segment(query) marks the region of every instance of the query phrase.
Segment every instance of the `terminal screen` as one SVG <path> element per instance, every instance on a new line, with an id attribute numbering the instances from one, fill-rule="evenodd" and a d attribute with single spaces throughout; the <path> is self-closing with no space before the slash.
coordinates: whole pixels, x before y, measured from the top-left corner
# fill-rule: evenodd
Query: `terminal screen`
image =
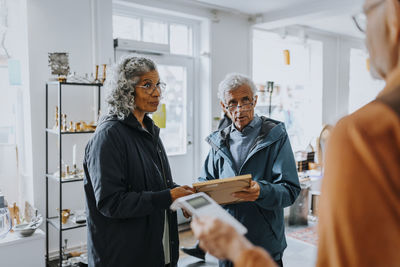
<path id="1" fill-rule="evenodd" d="M 200 196 L 193 198 L 186 201 L 195 209 L 197 209 L 210 204 L 210 202 L 205 198 L 201 196 Z"/>

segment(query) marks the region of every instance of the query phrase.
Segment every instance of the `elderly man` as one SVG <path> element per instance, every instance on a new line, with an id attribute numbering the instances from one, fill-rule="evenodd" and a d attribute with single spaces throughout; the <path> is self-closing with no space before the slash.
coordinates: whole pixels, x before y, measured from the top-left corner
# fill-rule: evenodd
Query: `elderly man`
<path id="1" fill-rule="evenodd" d="M 328 143 L 325 172 L 319 209 L 319 243 L 317 265 L 322 267 L 337 266 L 399 266 L 400 262 L 400 115 L 400 6 L 399 0 L 365 0 L 364 11 L 367 18 L 367 43 L 374 72 L 386 81 L 386 86 L 376 99 L 352 114 L 342 119 L 335 128 Z M 251 266 L 271 266 L 269 259 L 263 252 L 253 247 L 237 236 L 228 225 L 219 223 L 212 224 L 205 218 L 205 222 L 195 220 L 192 226 L 196 236 L 200 239 L 200 246 L 218 256 L 235 261 L 236 267 Z M 215 238 L 229 240 L 230 245 L 218 243 Z M 355 18 L 359 30 L 365 32 L 365 27 Z M 255 264 L 246 265 L 250 262 Z"/>
<path id="2" fill-rule="evenodd" d="M 266 249 L 278 264 L 282 266 L 282 257 L 286 244 L 284 229 L 283 208 L 291 205 L 298 196 L 300 189 L 294 157 L 286 131 L 283 123 L 255 115 L 254 111 L 257 101 L 256 88 L 253 82 L 246 76 L 239 74 L 230 74 L 220 83 L 218 92 L 222 107 L 232 120 L 232 124 L 211 134 L 206 140 L 211 146 L 200 177 L 200 181 L 225 178 L 245 174 L 251 174 L 253 178 L 250 188 L 233 194 L 236 198 L 241 198 L 244 202 L 224 206 L 228 211 L 243 224 L 248 228 L 247 238 L 253 243 Z M 220 266 L 229 266 L 233 263 L 226 261 L 220 261 Z"/>

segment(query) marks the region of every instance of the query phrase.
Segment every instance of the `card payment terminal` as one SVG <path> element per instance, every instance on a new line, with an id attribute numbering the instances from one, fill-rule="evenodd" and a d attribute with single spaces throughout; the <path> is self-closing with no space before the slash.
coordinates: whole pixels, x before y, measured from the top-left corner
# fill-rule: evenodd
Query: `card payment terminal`
<path id="1" fill-rule="evenodd" d="M 237 220 L 226 211 L 222 207 L 206 194 L 202 192 L 198 193 L 179 198 L 173 202 L 170 208 L 173 210 L 176 210 L 180 208 L 184 209 L 189 212 L 193 215 L 199 217 L 204 216 L 215 217 L 229 224 L 237 230 L 241 234 L 247 234 L 247 229 Z"/>

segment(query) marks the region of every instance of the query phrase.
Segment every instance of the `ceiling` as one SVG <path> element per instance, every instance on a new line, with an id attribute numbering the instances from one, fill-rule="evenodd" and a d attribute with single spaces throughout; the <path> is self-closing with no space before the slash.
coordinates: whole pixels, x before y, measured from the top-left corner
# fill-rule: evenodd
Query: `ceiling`
<path id="1" fill-rule="evenodd" d="M 215 8 L 228 9 L 247 14 L 252 15 L 271 12 L 278 10 L 287 9 L 295 5 L 304 4 L 308 4 L 317 1 L 315 0 L 245 0 L 247 1 L 241 0 L 188 0 L 206 4 L 211 6 L 215 6 Z M 318 0 L 321 1 L 327 1 L 325 0 Z"/>
<path id="2" fill-rule="evenodd" d="M 261 15 L 265 21 L 260 22 L 256 27 L 270 29 L 276 27 L 295 25 L 302 25 L 333 33 L 351 36 L 361 38 L 363 37 L 355 27 L 351 17 L 355 12 L 361 9 L 364 0 L 273 0 L 184 0 L 187 2 L 195 2 L 212 8 L 250 15 Z"/>
<path id="3" fill-rule="evenodd" d="M 350 15 L 341 15 L 337 16 L 328 17 L 312 20 L 302 23 L 302 25 L 308 26 L 314 28 L 325 31 L 338 34 L 350 36 L 360 38 L 364 38 L 364 34 L 361 33 L 356 27 Z"/>

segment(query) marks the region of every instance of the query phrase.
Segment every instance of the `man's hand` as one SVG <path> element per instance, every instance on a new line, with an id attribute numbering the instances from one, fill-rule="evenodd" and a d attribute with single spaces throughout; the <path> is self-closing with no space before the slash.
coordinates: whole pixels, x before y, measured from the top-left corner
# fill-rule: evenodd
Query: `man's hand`
<path id="1" fill-rule="evenodd" d="M 192 188 L 186 185 L 184 186 L 182 186 L 174 188 L 170 190 L 172 202 L 173 202 L 177 199 L 184 196 L 190 195 L 196 192 L 195 191 L 193 188 Z"/>
<path id="2" fill-rule="evenodd" d="M 260 192 L 260 188 L 259 184 L 255 181 L 251 181 L 250 187 L 237 192 L 233 193 L 232 194 L 233 197 L 241 199 L 245 201 L 254 201 L 258 199 Z"/>
<path id="3" fill-rule="evenodd" d="M 239 234 L 232 226 L 218 219 L 209 217 L 194 217 L 191 223 L 191 227 L 195 236 L 199 239 L 200 243 L 199 244 L 201 248 L 220 259 L 228 259 L 235 262 L 240 255 L 244 250 L 252 248 L 253 246 L 244 236 Z"/>

